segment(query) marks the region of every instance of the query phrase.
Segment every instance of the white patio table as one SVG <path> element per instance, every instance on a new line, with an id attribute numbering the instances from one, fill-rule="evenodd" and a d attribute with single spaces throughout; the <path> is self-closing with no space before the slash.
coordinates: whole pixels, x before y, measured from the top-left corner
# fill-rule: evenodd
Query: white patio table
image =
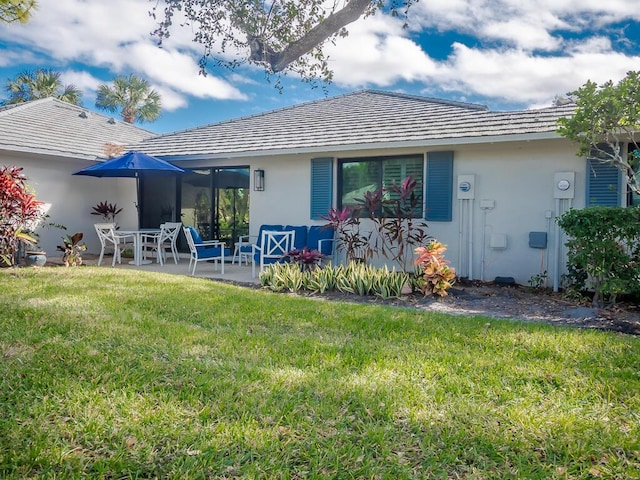
<path id="1" fill-rule="evenodd" d="M 153 261 L 143 259 L 142 244 L 142 235 L 157 235 L 162 231 L 158 228 L 145 228 L 147 229 L 129 230 L 117 230 L 118 234 L 125 235 L 132 235 L 134 239 L 134 260 L 128 263 L 138 266 L 145 264 L 149 264 Z"/>

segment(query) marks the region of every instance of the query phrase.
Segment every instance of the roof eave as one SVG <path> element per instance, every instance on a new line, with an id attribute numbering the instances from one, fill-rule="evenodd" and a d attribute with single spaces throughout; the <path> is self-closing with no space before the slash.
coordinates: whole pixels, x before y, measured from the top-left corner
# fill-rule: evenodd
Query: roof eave
<path id="1" fill-rule="evenodd" d="M 256 150 L 237 152 L 225 152 L 178 155 L 165 155 L 159 154 L 155 156 L 171 162 L 178 161 L 195 161 L 211 159 L 228 159 L 282 155 L 319 154 L 362 150 L 412 148 L 425 148 L 446 146 L 482 144 L 528 141 L 551 140 L 564 138 L 554 132 L 541 132 L 537 133 L 466 137 L 457 137 L 421 140 L 362 143 L 316 146 L 310 147 Z"/>
<path id="2" fill-rule="evenodd" d="M 7 145 L 0 144 L 0 151 L 23 153 L 54 156 L 82 160 L 99 161 L 100 157 L 93 155 L 75 152 L 62 151 L 42 148 L 26 147 L 23 146 Z"/>

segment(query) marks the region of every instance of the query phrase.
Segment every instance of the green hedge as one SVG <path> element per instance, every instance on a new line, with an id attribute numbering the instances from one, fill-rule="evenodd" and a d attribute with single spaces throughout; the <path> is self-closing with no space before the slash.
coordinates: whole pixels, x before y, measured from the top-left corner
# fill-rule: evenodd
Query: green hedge
<path id="1" fill-rule="evenodd" d="M 576 291 L 594 291 L 593 302 L 594 306 L 602 306 L 606 300 L 614 303 L 620 294 L 637 295 L 640 291 L 640 263 L 638 262 L 640 250 L 640 207 L 589 207 L 581 210 L 570 210 L 557 219 L 559 226 L 567 233 L 568 263 L 567 287 Z"/>

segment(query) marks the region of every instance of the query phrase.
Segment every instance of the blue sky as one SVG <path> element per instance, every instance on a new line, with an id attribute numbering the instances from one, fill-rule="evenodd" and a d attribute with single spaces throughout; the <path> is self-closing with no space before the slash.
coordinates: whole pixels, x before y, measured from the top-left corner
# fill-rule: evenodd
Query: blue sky
<path id="1" fill-rule="evenodd" d="M 349 27 L 350 35 L 326 47 L 334 73 L 334 82 L 329 88 L 330 95 L 371 88 L 485 104 L 494 110 L 532 108 L 549 105 L 554 98 L 577 88 L 589 79 L 601 83 L 610 79 L 617 81 L 628 71 L 640 69 L 640 10 L 635 0 L 424 0 L 413 6 L 410 12 L 410 29 L 402 29 L 400 20 L 382 14 L 359 20 Z M 192 31 L 178 27 L 160 50 L 150 33 L 156 25 L 148 13 L 156 0 L 39 0 L 39 9 L 28 24 L 0 25 L 0 81 L 4 83 L 21 71 L 42 67 L 60 71 L 64 82 L 74 84 L 84 92 L 84 106 L 93 110 L 97 85 L 110 82 L 116 75 L 135 73 L 147 79 L 162 96 L 163 114 L 158 121 L 142 126 L 158 133 L 180 130 L 287 106 L 324 97 L 322 89 L 313 89 L 292 76 L 286 77 L 282 94 L 267 81 L 259 69 L 245 67 L 232 71 L 210 68 L 207 77 L 199 76 L 197 63 L 202 49 L 191 41 Z"/>

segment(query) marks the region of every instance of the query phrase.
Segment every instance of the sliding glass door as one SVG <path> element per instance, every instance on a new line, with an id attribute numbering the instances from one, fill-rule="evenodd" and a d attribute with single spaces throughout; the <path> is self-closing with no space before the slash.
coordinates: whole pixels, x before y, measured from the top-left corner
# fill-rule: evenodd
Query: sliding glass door
<path id="1" fill-rule="evenodd" d="M 219 239 L 225 241 L 228 247 L 232 247 L 240 235 L 248 234 L 249 228 L 249 167 L 236 167 L 232 168 L 216 168 L 196 169 L 191 173 L 181 176 L 181 220 L 183 224 L 192 226 L 197 229 L 203 239 Z"/>

